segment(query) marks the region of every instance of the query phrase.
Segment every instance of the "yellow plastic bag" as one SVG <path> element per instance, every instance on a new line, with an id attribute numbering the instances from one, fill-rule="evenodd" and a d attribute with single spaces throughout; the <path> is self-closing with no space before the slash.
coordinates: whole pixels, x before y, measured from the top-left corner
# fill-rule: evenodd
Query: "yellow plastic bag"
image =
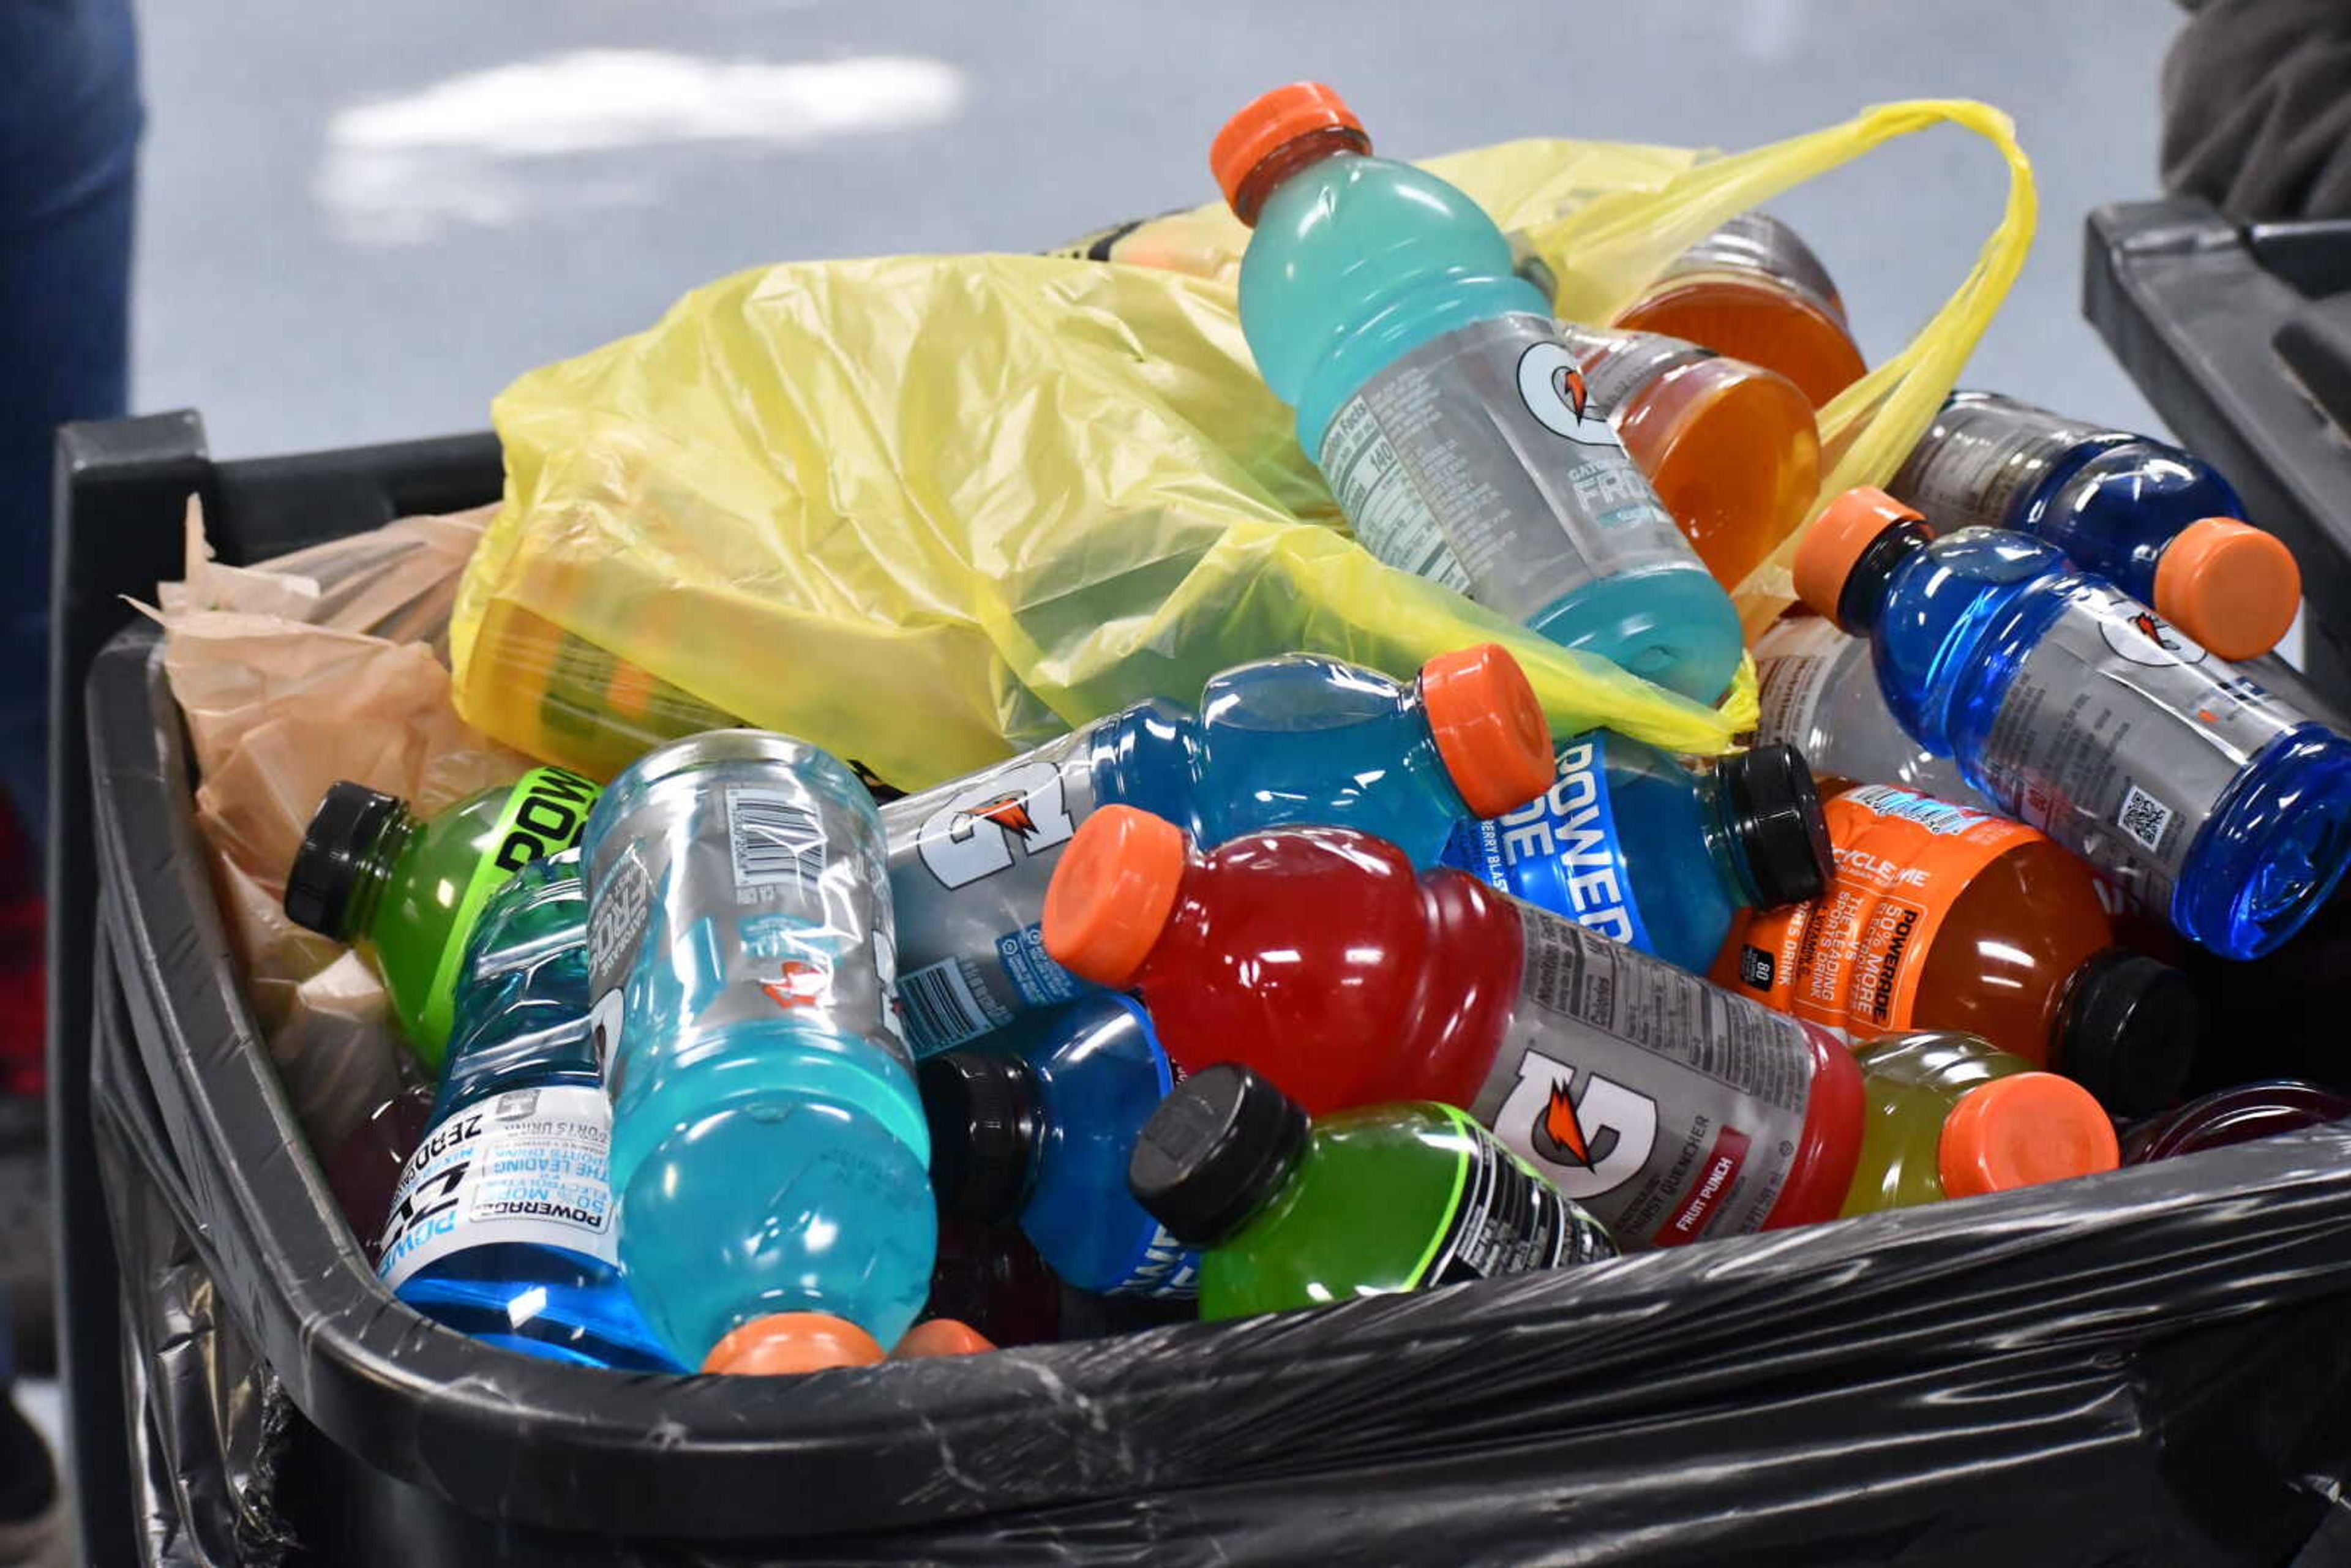
<path id="1" fill-rule="evenodd" d="M 495 406 L 508 467 L 506 501 L 464 582 L 452 631 L 461 711 L 486 732 L 543 757 L 606 775 L 663 737 L 734 717 L 804 736 L 906 789 L 956 775 L 1152 694 L 1189 698 L 1217 668 L 1293 648 L 1324 652 L 1406 676 L 1434 653 L 1482 640 L 1501 641 L 1524 663 L 1559 733 L 1601 724 L 1680 751 L 1719 753 L 1754 718 L 1752 672 L 1712 711 L 1528 634 L 1435 584 L 1382 566 L 1353 541 L 1281 407 L 1253 373 L 1228 282 L 1042 257 L 977 256 L 799 264 L 740 274 L 690 294 L 650 331 L 521 378 Z M 1552 215 L 1530 230 L 1557 272 L 1580 225 L 1602 256 L 1635 256 L 1626 224 L 1691 235 L 1892 133 L 1885 117 L 1968 118 L 2013 152 L 2000 117 L 1973 105 L 1865 114 L 1852 126 L 1712 162 L 1674 149 L 1517 142 L 1437 163 L 1513 225 L 1538 210 Z M 2027 195 L 1953 307 L 1931 328 L 1942 384 L 1918 395 L 1922 425 L 2008 279 L 2029 231 L 2029 177 Z M 1916 375 L 1864 383 L 1907 394 Z M 1888 396 L 1870 429 L 1909 403 Z"/>

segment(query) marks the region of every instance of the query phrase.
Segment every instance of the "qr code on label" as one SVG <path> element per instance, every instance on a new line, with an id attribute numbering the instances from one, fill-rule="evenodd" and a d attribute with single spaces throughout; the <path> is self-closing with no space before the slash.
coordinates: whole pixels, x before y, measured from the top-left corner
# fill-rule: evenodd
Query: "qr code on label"
<path id="1" fill-rule="evenodd" d="M 2119 826 L 2151 853 L 2158 851 L 2175 814 L 2173 810 L 2133 784 L 2129 786 L 2118 817 Z"/>

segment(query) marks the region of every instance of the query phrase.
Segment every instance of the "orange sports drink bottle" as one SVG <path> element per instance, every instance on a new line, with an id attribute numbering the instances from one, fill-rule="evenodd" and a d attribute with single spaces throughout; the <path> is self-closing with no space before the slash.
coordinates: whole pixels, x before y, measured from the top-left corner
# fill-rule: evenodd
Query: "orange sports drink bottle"
<path id="1" fill-rule="evenodd" d="M 2186 1078 L 2197 1043 L 2198 998 L 2184 974 L 2120 946 L 2093 873 L 2073 854 L 2033 828 L 1887 785 L 1847 789 L 1824 805 L 1835 867 L 1829 889 L 1810 904 L 1740 915 L 1711 973 L 1718 984 L 1861 1042 L 1888 1031 L 1914 1029 L 1964 1030 L 2036 1067 L 2050 1067 L 2080 1082 L 2117 1114 L 2143 1114 L 2168 1104 Z"/>
<path id="2" fill-rule="evenodd" d="M 1608 413 L 1619 437 L 1717 581 L 1735 589 L 1780 541 L 1805 521 L 1815 499 L 1821 469 L 1821 447 L 1812 399 L 1783 375 L 1678 339 L 1651 333 L 1562 324 L 1562 335 L 1577 357 L 1590 403 Z"/>
<path id="3" fill-rule="evenodd" d="M 1792 229 L 1764 213 L 1750 212 L 1729 221 L 1681 254 L 1614 321 L 1618 328 L 1677 337 L 1776 371 L 1799 386 L 1817 408 L 1865 373 L 1866 364 L 1850 332 L 1841 296 L 1822 263 Z"/>

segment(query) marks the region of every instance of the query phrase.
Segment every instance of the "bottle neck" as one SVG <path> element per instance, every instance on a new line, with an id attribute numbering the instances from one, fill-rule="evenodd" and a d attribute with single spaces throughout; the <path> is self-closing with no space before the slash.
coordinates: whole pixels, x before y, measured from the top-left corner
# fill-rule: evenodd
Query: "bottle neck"
<path id="1" fill-rule="evenodd" d="M 1872 631 L 1880 616 L 1892 580 L 1900 570 L 1932 543 L 1933 536 L 1923 522 L 1910 521 L 1887 528 L 1870 543 L 1849 571 L 1838 599 L 1836 620 L 1844 629 L 1859 636 Z"/>
<path id="2" fill-rule="evenodd" d="M 422 825 L 403 803 L 394 808 L 372 842 L 356 856 L 353 882 L 345 900 L 340 923 L 344 941 L 371 934 L 397 862 L 413 841 Z"/>
<path id="3" fill-rule="evenodd" d="M 1245 225 L 1253 226 L 1265 202 L 1280 185 L 1304 168 L 1332 157 L 1368 154 L 1370 148 L 1369 137 L 1361 131 L 1341 126 L 1328 126 L 1286 142 L 1261 160 L 1238 186 L 1230 201 L 1233 211 Z"/>
<path id="4" fill-rule="evenodd" d="M 1719 772 L 1704 776 L 1699 784 L 1701 834 L 1708 853 L 1724 886 L 1732 891 L 1743 908 L 1761 907 L 1765 898 L 1749 856 L 1745 833 L 1738 825 L 1741 816 L 1732 808 L 1724 779 Z"/>

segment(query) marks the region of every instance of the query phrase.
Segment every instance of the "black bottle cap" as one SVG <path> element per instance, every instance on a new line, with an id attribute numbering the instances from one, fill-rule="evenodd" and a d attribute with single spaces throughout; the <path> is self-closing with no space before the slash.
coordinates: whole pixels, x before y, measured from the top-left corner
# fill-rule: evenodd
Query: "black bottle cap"
<path id="1" fill-rule="evenodd" d="M 298 925 L 338 940 L 349 940 L 353 934 L 346 922 L 346 907 L 361 865 L 393 817 L 404 808 L 402 800 L 347 779 L 332 784 L 314 813 L 287 876 L 283 905 L 287 916 Z"/>
<path id="2" fill-rule="evenodd" d="M 1809 902 L 1825 892 L 1833 873 L 1831 844 L 1821 802 L 1810 768 L 1798 751 L 1784 744 L 1766 744 L 1722 759 L 1718 768 L 1727 821 L 1747 859 L 1762 909 Z"/>
<path id="3" fill-rule="evenodd" d="M 2202 1012 L 2192 985 L 2183 973 L 2144 955 L 2116 946 L 2092 956 L 2071 983 L 2058 1027 L 2054 1066 L 2089 1089 L 2110 1113 L 2126 1118 L 2148 1114 L 2175 1103 L 2185 1083 L 2198 1048 Z"/>
<path id="4" fill-rule="evenodd" d="M 1139 1133 L 1129 1167 L 1129 1187 L 1138 1202 L 1180 1241 L 1209 1247 L 1228 1237 L 1270 1197 L 1302 1152 L 1310 1126 L 1305 1112 L 1265 1078 L 1238 1064 L 1221 1063 L 1189 1077 L 1165 1100 Z"/>
<path id="5" fill-rule="evenodd" d="M 933 1189 L 941 1213 L 950 1218 L 998 1225 L 1011 1221 L 1022 1208 L 1029 1190 L 1043 1124 L 1030 1069 L 1019 1057 L 960 1050 L 929 1057 L 917 1065 L 917 1077 L 931 1134 Z"/>

